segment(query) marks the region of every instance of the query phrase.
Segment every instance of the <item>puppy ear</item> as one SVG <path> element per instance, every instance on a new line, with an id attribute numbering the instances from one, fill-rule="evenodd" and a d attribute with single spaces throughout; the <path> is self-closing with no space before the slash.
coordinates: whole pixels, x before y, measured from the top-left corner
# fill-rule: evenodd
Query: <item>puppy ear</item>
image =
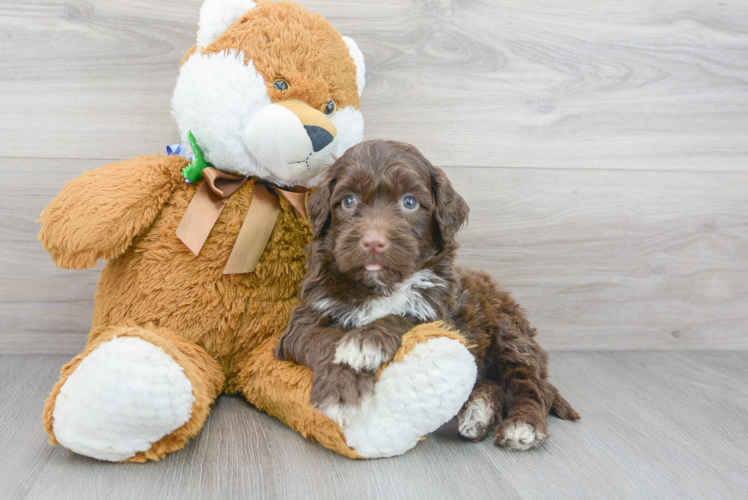
<path id="1" fill-rule="evenodd" d="M 434 199 L 434 208 L 433 215 L 436 230 L 435 241 L 441 244 L 442 248 L 453 245 L 456 233 L 468 222 L 469 208 L 466 202 L 455 190 L 443 170 L 431 165 L 431 176 L 432 192 Z"/>
<path id="2" fill-rule="evenodd" d="M 323 181 L 312 193 L 309 197 L 307 208 L 312 227 L 312 235 L 314 239 L 321 237 L 327 229 L 331 221 L 331 210 L 330 201 L 335 184 L 336 176 L 333 176 L 330 168 Z"/>

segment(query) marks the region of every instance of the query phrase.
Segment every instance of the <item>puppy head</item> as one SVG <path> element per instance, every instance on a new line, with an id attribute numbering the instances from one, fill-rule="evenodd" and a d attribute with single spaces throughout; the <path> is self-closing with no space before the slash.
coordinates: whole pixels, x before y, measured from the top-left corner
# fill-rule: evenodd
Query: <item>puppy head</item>
<path id="1" fill-rule="evenodd" d="M 435 167 L 413 146 L 400 142 L 379 140 L 363 142 L 351 148 L 332 165 L 321 186 L 310 196 L 309 208 L 315 242 L 322 243 L 325 250 L 330 253 L 338 271 L 368 285 L 388 288 L 402 281 L 420 269 L 434 257 L 457 248 L 453 238 L 466 221 L 469 210 L 465 201 L 453 188 L 443 171 Z"/>

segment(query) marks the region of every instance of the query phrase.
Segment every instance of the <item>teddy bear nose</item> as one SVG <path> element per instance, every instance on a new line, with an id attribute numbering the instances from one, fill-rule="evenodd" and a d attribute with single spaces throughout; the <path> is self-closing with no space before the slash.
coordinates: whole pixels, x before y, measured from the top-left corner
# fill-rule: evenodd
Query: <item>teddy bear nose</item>
<path id="1" fill-rule="evenodd" d="M 323 149 L 335 139 L 332 134 L 323 128 L 315 125 L 304 125 L 304 128 L 312 143 L 313 151 L 317 152 Z"/>
<path id="2" fill-rule="evenodd" d="M 382 253 L 385 249 L 388 243 L 388 239 L 380 233 L 376 231 L 367 231 L 364 235 L 362 239 L 362 245 L 367 252 L 373 254 L 377 254 Z"/>

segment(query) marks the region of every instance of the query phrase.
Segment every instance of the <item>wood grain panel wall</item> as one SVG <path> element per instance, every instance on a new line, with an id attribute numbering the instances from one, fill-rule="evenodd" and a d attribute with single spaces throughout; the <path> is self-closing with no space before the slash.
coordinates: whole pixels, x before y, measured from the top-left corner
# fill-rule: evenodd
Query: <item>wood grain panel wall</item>
<path id="1" fill-rule="evenodd" d="M 343 33 L 355 37 L 367 58 L 367 87 L 362 98 L 368 138 L 385 137 L 413 142 L 447 172 L 472 206 L 471 224 L 462 235 L 461 262 L 488 270 L 519 298 L 540 330 L 544 346 L 555 350 L 748 348 L 748 86 L 748 3 L 741 0 L 709 3 L 693 0 L 606 2 L 397 0 L 309 0 L 301 3 L 326 15 Z M 0 352 L 75 352 L 82 346 L 88 328 L 98 271 L 71 272 L 55 269 L 36 241 L 37 215 L 69 177 L 111 161 L 160 150 L 178 137 L 168 108 L 181 57 L 193 42 L 200 1 L 65 1 L 51 4 L 36 0 L 0 2 L 0 170 L 5 185 L 0 200 Z"/>

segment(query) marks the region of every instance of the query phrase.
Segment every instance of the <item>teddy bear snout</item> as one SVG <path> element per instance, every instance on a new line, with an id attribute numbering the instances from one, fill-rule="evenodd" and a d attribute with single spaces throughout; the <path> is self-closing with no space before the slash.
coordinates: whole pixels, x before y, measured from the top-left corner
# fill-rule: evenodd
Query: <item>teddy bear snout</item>
<path id="1" fill-rule="evenodd" d="M 334 125 L 323 113 L 300 101 L 280 101 L 262 107 L 252 115 L 245 128 L 242 137 L 247 149 L 262 166 L 270 171 L 278 178 L 289 182 L 300 183 L 317 176 L 332 162 L 333 154 L 337 148 L 337 131 Z"/>

